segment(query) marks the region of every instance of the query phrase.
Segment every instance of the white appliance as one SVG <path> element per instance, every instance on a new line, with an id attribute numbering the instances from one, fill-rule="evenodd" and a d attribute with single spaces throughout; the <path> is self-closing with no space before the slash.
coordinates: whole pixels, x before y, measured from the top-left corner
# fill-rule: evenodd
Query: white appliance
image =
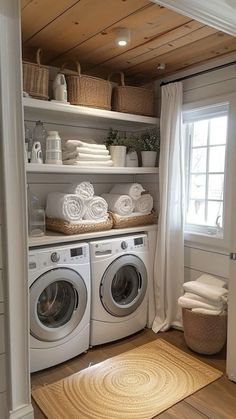
<path id="1" fill-rule="evenodd" d="M 58 364 L 78 355 L 87 350 L 89 346 L 91 289 L 90 282 L 90 269 L 89 246 L 85 243 L 79 243 L 77 244 L 72 244 L 61 247 L 54 247 L 39 249 L 34 249 L 29 252 L 29 283 L 30 305 L 30 357 L 31 373 Z"/>
<path id="2" fill-rule="evenodd" d="M 130 335 L 144 328 L 147 322 L 148 274 L 149 259 L 148 250 L 148 240 L 147 235 L 143 234 L 132 236 L 120 236 L 116 238 L 90 242 L 91 272 L 92 294 L 91 319 L 90 331 L 91 329 L 90 342 L 91 346 L 113 341 Z"/>

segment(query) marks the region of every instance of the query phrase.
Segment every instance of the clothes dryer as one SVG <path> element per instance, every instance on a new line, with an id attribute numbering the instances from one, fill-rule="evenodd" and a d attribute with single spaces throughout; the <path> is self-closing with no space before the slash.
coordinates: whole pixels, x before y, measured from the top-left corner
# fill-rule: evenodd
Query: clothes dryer
<path id="1" fill-rule="evenodd" d="M 88 349 L 89 345 L 90 323 L 90 306 L 91 298 L 90 275 L 89 245 L 85 243 L 79 243 L 77 244 L 45 248 L 41 248 L 30 250 L 29 255 L 29 287 L 30 309 L 30 358 L 31 372 L 37 371 L 58 364 L 78 355 Z"/>
<path id="2" fill-rule="evenodd" d="M 129 236 L 120 236 L 116 238 L 94 241 L 90 243 L 92 296 L 91 317 L 91 329 L 90 342 L 91 346 L 113 341 L 130 335 L 144 328 L 147 323 L 147 317 L 149 264 L 148 237 L 144 234 Z"/>

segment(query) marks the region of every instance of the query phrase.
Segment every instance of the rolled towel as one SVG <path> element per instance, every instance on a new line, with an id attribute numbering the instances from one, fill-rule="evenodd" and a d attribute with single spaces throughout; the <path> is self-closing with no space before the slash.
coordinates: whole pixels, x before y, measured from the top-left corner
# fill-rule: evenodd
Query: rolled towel
<path id="1" fill-rule="evenodd" d="M 214 276 L 206 274 L 204 274 L 195 280 L 198 282 L 210 285 L 212 285 L 225 288 L 227 287 L 227 285 L 225 281 Z"/>
<path id="2" fill-rule="evenodd" d="M 97 162 L 103 161 L 107 161 L 111 160 L 111 156 L 109 155 L 104 155 L 106 156 L 95 154 L 84 154 L 79 152 L 77 155 L 77 160 L 80 161 L 93 161 Z"/>
<path id="3" fill-rule="evenodd" d="M 104 198 L 97 196 L 95 196 L 89 200 L 88 199 L 85 203 L 85 213 L 83 218 L 86 220 L 96 220 L 103 219 L 107 217 L 108 205 Z"/>
<path id="4" fill-rule="evenodd" d="M 113 166 L 113 162 L 112 160 L 106 161 L 91 161 L 93 160 L 87 161 L 79 161 L 76 159 L 69 159 L 71 160 L 67 160 L 63 161 L 63 164 L 68 165 L 75 165 L 75 166 L 91 168 L 98 167 L 109 167 Z"/>
<path id="5" fill-rule="evenodd" d="M 136 211 L 142 214 L 150 214 L 153 208 L 153 197 L 149 194 L 143 194 L 138 200 L 134 201 L 135 208 L 134 206 L 135 211 Z"/>
<path id="6" fill-rule="evenodd" d="M 201 308 L 211 310 L 222 310 L 225 308 L 225 304 L 224 306 L 223 302 L 221 307 L 209 304 L 196 300 L 191 299 L 187 297 L 185 295 L 178 298 L 178 305 L 181 307 L 190 309 L 197 308 Z"/>
<path id="7" fill-rule="evenodd" d="M 90 154 L 94 155 L 108 156 L 109 154 L 109 150 L 93 148 L 83 147 L 80 146 L 76 148 L 76 151 L 82 154 Z"/>
<path id="8" fill-rule="evenodd" d="M 126 216 L 130 215 L 133 212 L 134 206 L 133 202 L 130 196 L 126 195 L 113 194 L 109 193 L 111 194 L 103 194 L 102 196 L 106 201 L 108 204 L 108 209 L 113 212 L 119 215 Z"/>
<path id="9" fill-rule="evenodd" d="M 134 200 L 136 200 L 140 198 L 142 192 L 145 191 L 141 184 L 137 183 L 128 183 L 126 184 L 117 184 L 113 186 L 110 192 L 112 194 L 128 195 Z"/>
<path id="10" fill-rule="evenodd" d="M 194 281 L 190 281 L 183 284 L 183 287 L 186 292 L 190 292 L 191 293 L 196 294 L 209 300 L 213 302 L 227 301 L 228 290 L 224 288 Z"/>
<path id="11" fill-rule="evenodd" d="M 84 200 L 91 199 L 94 195 L 94 189 L 93 185 L 89 182 L 84 181 L 76 185 L 69 185 L 67 188 L 67 192 L 71 194 L 75 194 Z"/>
<path id="12" fill-rule="evenodd" d="M 202 308 L 193 308 L 192 311 L 196 313 L 198 313 L 210 315 L 219 315 L 225 312 L 223 311 L 225 310 L 210 310 Z"/>
<path id="13" fill-rule="evenodd" d="M 82 219 L 85 211 L 85 207 L 84 202 L 79 196 L 72 194 L 66 194 L 57 192 L 53 192 L 48 194 L 47 198 L 46 209 L 46 216 L 65 220 L 70 222 L 74 222 L 78 221 Z"/>

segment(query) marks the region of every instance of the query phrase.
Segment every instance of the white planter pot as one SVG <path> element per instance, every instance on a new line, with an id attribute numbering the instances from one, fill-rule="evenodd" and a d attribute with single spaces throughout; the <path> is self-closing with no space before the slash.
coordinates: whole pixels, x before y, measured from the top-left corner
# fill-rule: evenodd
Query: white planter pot
<path id="1" fill-rule="evenodd" d="M 114 146 L 110 146 L 109 149 L 112 160 L 115 167 L 123 167 L 125 166 L 126 152 L 126 146 L 120 146 L 116 145 Z"/>
<path id="2" fill-rule="evenodd" d="M 126 154 L 126 167 L 138 167 L 138 156 L 136 151 L 132 151 Z"/>
<path id="3" fill-rule="evenodd" d="M 155 151 L 143 151 L 141 152 L 142 158 L 142 166 L 145 167 L 155 167 L 156 163 L 157 156 L 157 152 Z"/>

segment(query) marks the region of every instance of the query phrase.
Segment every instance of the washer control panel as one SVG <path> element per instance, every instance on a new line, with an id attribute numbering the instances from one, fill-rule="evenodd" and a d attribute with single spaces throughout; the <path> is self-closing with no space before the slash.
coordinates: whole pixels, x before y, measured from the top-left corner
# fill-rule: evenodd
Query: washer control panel
<path id="1" fill-rule="evenodd" d="M 91 244 L 91 256 L 97 258 L 108 257 L 115 254 L 120 254 L 132 252 L 134 251 L 138 252 L 148 251 L 148 238 L 146 234 L 139 234 L 141 235 L 129 236 L 125 236 L 117 238 L 109 239 L 93 242 Z"/>
<path id="2" fill-rule="evenodd" d="M 78 243 L 73 246 L 69 246 L 53 248 L 43 249 L 34 249 L 29 252 L 29 270 L 32 271 L 36 269 L 39 269 L 51 267 L 57 267 L 57 265 L 76 265 L 80 264 L 89 263 L 89 248 L 88 244 L 84 244 Z"/>

